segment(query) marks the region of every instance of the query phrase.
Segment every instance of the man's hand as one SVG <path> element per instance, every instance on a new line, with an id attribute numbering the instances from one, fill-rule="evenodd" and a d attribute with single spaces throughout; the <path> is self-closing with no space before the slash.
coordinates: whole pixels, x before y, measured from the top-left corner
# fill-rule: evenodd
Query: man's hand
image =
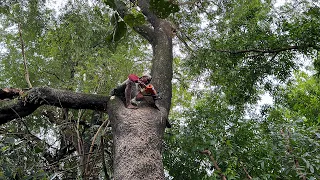
<path id="1" fill-rule="evenodd" d="M 138 79 L 138 83 L 140 87 L 145 88 L 146 88 L 146 86 L 144 82 L 139 80 Z"/>

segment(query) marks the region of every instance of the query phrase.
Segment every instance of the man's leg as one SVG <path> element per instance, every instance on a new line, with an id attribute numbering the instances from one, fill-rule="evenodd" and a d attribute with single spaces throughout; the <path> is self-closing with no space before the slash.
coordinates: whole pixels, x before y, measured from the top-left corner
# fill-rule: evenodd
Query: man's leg
<path id="1" fill-rule="evenodd" d="M 129 80 L 128 81 L 126 84 L 125 95 L 126 103 L 126 107 L 130 109 L 137 109 L 137 107 L 132 105 L 131 102 L 131 94 L 133 86 L 134 84 L 135 86 L 134 82 L 133 82 Z"/>

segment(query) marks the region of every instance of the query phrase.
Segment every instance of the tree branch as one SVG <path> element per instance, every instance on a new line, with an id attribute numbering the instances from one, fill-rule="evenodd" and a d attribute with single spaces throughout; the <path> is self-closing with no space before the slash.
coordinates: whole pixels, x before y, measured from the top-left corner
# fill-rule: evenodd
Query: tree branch
<path id="1" fill-rule="evenodd" d="M 153 29 L 149 27 L 146 25 L 139 25 L 141 26 L 137 26 L 133 27 L 134 31 L 135 31 L 146 39 L 148 40 L 148 42 L 152 44 L 153 38 L 152 33 L 153 35 Z"/>
<path id="2" fill-rule="evenodd" d="M 25 74 L 25 78 L 29 88 L 32 88 L 32 85 L 30 81 L 30 78 L 27 65 L 27 61 L 25 53 L 25 45 L 23 40 L 21 26 L 19 22 L 18 24 L 19 36 L 21 44 L 22 56 L 23 56 L 24 64 Z"/>
<path id="3" fill-rule="evenodd" d="M 153 40 L 153 29 L 150 27 L 146 25 L 139 25 L 132 28 L 139 34 L 149 41 L 151 43 Z M 149 4 L 144 1 L 143 2 L 139 2 L 142 0 L 139 0 L 137 5 L 141 8 L 142 13 L 147 17 L 148 22 L 150 22 L 154 27 L 154 24 L 158 18 L 157 19 L 156 15 L 151 12 L 149 8 Z M 116 1 L 116 5 L 118 14 L 123 18 L 124 18 L 127 13 L 128 15 L 128 10 L 126 6 L 122 3 L 118 1 Z"/>
<path id="4" fill-rule="evenodd" d="M 110 180 L 111 179 L 108 173 L 106 164 L 105 160 L 104 149 L 104 139 L 102 135 L 100 138 L 100 143 L 102 147 L 101 151 L 102 159 L 103 171 L 105 175 L 105 178 L 108 180 Z"/>
<path id="5" fill-rule="evenodd" d="M 49 71 L 45 70 L 42 71 L 46 73 L 54 76 L 59 80 L 64 83 L 67 83 L 62 79 L 60 79 L 58 75 Z"/>
<path id="6" fill-rule="evenodd" d="M 78 158 L 83 156 L 83 154 L 76 154 L 78 155 L 74 155 L 70 156 L 60 159 L 59 160 L 47 165 L 42 167 L 42 169 L 48 169 L 53 166 L 56 166 L 59 162 L 67 160 L 69 160 L 69 161 L 74 158 Z M 80 166 L 76 166 L 76 167 L 80 167 L 83 165 L 78 165 Z M 87 155 L 86 153 L 85 155 Z"/>
<path id="7" fill-rule="evenodd" d="M 95 141 L 100 132 L 102 128 L 106 126 L 106 122 L 107 123 L 109 124 L 110 120 L 109 122 L 109 118 L 108 120 L 105 120 L 101 126 L 100 124 L 100 126 L 93 138 L 89 151 L 89 154 L 87 160 L 89 163 L 90 159 L 90 155 L 93 151 L 93 148 L 95 144 Z M 89 164 L 87 164 L 86 169 L 87 172 L 89 168 L 88 167 Z M 104 162 L 104 159 L 103 160 Z"/>
<path id="8" fill-rule="evenodd" d="M 217 170 L 219 175 L 220 175 L 221 179 L 222 180 L 227 180 L 225 175 L 223 174 L 221 169 L 218 165 L 216 161 L 209 150 L 202 150 L 204 151 L 200 151 L 200 153 L 205 154 L 207 155 L 214 165 L 215 169 Z"/>
<path id="9" fill-rule="evenodd" d="M 137 5 L 141 8 L 141 12 L 147 17 L 148 22 L 150 22 L 153 27 L 156 27 L 160 20 L 151 10 L 149 2 L 149 0 L 138 0 Z"/>
<path id="10" fill-rule="evenodd" d="M 10 99 L 14 99 L 14 98 L 23 94 L 23 91 L 21 89 L 13 88 L 2 88 L 4 89 L 0 89 L 0 100 Z"/>
<path id="11" fill-rule="evenodd" d="M 252 178 L 245 167 L 244 166 L 243 164 L 243 170 L 244 170 L 246 175 L 249 180 L 252 180 Z"/>
<path id="12" fill-rule="evenodd" d="M 72 154 L 75 150 L 75 148 L 69 148 L 72 146 L 68 145 L 61 148 L 59 148 L 55 154 L 56 155 L 51 155 L 51 153 L 49 152 L 43 152 L 43 155 L 46 160 L 50 163 L 59 162 L 60 160 L 61 159 L 68 155 Z M 28 142 L 35 142 L 36 144 L 40 144 L 42 143 L 48 147 L 48 148 L 52 148 L 57 149 L 53 147 L 46 142 L 42 140 L 38 137 L 34 135 L 28 130 L 27 129 L 27 133 L 10 133 L 3 131 L 3 133 L 0 129 L 0 133 L 2 134 L 9 135 L 13 135 L 22 140 L 24 140 Z M 27 145 L 32 146 L 29 148 L 33 148 L 34 144 L 33 146 L 34 143 L 27 143 Z"/>
<path id="13" fill-rule="evenodd" d="M 219 52 L 223 52 L 233 54 L 240 54 L 253 52 L 258 53 L 278 53 L 284 51 L 293 50 L 304 49 L 302 48 L 313 47 L 311 46 L 287 46 L 289 47 L 284 47 L 276 49 L 251 49 L 235 51 L 230 50 L 226 50 L 216 49 L 215 51 Z"/>
<path id="14" fill-rule="evenodd" d="M 195 1 L 180 2 L 182 3 L 176 2 L 173 3 L 180 6 L 187 5 L 195 5 L 201 1 L 199 0 L 194 0 Z"/>
<path id="15" fill-rule="evenodd" d="M 21 118 L 26 116 L 32 113 L 39 107 L 43 105 L 47 105 L 54 106 L 62 108 L 81 109 L 87 109 L 103 111 L 107 110 L 107 103 L 109 99 L 109 96 L 106 96 L 91 94 L 78 93 L 46 87 L 37 87 L 25 92 L 17 98 L 9 101 L 0 101 L 0 125 L 8 122 L 16 118 Z"/>

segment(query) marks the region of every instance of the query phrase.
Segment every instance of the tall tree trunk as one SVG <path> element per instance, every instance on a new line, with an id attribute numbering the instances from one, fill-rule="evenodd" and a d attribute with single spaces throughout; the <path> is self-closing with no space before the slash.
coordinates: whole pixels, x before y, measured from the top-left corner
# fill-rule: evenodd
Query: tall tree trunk
<path id="1" fill-rule="evenodd" d="M 172 44 L 172 39 L 169 33 L 163 30 L 171 28 L 169 23 L 162 20 L 162 22 L 155 28 L 154 36 L 153 34 L 155 40 L 151 42 L 153 50 L 152 73 L 153 78 L 152 81 L 153 84 L 161 94 L 162 100 L 158 101 L 159 106 L 164 107 L 168 112 L 171 106 L 172 90 L 172 84 L 171 82 L 173 74 L 172 65 L 173 61 Z"/>
<path id="2" fill-rule="evenodd" d="M 145 180 L 155 179 L 159 180 L 164 179 L 164 172 L 161 153 L 163 136 L 165 127 L 165 122 L 163 117 L 163 113 L 158 110 L 158 109 L 142 105 L 137 109 L 126 109 L 123 103 L 120 99 L 116 98 L 109 101 L 110 108 L 107 109 L 111 120 L 113 132 L 114 156 L 114 162 L 113 166 L 114 170 L 114 180 L 138 180 L 147 179 Z"/>
<path id="3" fill-rule="evenodd" d="M 149 25 L 140 25 L 132 28 L 138 33 L 147 40 L 152 46 L 153 51 L 152 68 L 151 72 L 152 78 L 151 82 L 160 93 L 161 91 L 162 99 L 157 102 L 159 109 L 151 107 L 142 103 L 138 109 L 134 110 L 125 108 L 123 102 L 117 98 L 108 102 L 108 112 L 111 122 L 113 131 L 114 159 L 114 180 L 138 180 L 147 179 L 145 180 L 155 179 L 160 180 L 165 179 L 161 152 L 165 127 L 171 105 L 172 89 L 172 84 L 171 82 L 173 74 L 172 67 L 173 58 L 172 45 L 172 28 L 170 23 L 157 17 L 150 8 L 149 0 L 140 0 L 136 1 L 142 12 L 147 18 Z M 126 13 L 126 7 L 121 3 L 116 3 L 118 12 L 122 18 Z"/>

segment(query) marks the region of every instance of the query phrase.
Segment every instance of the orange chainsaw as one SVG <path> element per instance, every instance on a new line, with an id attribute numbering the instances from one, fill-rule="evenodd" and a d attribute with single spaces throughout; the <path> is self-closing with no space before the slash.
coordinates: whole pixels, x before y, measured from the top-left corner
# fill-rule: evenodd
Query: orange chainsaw
<path id="1" fill-rule="evenodd" d="M 161 99 L 161 98 L 157 92 L 152 84 L 150 84 L 146 85 L 146 86 L 143 93 L 144 96 L 151 96 L 155 99 L 153 100 L 157 100 Z"/>

